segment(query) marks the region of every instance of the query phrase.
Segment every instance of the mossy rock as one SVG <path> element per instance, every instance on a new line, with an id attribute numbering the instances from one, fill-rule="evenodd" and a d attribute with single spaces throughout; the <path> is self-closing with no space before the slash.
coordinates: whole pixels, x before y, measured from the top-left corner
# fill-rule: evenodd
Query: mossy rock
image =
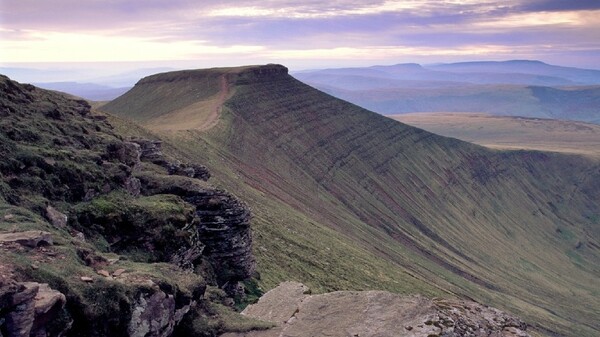
<path id="1" fill-rule="evenodd" d="M 97 240 L 101 237 L 109 243 L 111 251 L 125 254 L 137 261 L 151 262 L 168 261 L 173 254 L 180 249 L 192 245 L 191 238 L 195 229 L 190 225 L 194 223 L 194 207 L 175 195 L 164 194 L 134 198 L 122 191 L 118 191 L 99 197 L 89 202 L 80 204 L 72 208 L 70 226 Z"/>

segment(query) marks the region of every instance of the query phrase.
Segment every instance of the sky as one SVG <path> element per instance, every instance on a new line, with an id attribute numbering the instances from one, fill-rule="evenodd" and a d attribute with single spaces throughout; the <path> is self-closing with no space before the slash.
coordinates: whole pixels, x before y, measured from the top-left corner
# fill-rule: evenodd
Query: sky
<path id="1" fill-rule="evenodd" d="M 553 64 L 600 69 L 600 0 L 443 0 L 437 1 L 415 0 L 398 1 L 388 0 L 264 0 L 258 1 L 196 0 L 0 0 L 0 67 L 19 66 L 32 67 L 50 64 L 76 68 L 89 63 L 120 64 L 125 68 L 144 67 L 200 68 L 249 64 L 281 63 L 295 70 L 330 67 L 361 66 L 415 62 L 422 64 L 482 60 L 534 59 Z"/>

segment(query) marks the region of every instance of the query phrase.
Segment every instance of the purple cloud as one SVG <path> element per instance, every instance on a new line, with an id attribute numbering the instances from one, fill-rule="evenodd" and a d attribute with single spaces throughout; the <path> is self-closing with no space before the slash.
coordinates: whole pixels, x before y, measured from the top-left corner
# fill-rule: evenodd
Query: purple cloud
<path id="1" fill-rule="evenodd" d="M 134 38 L 167 45 L 183 41 L 187 45 L 208 45 L 221 48 L 232 46 L 261 46 L 267 51 L 351 48 L 397 48 L 430 50 L 436 48 L 449 50 L 481 46 L 495 46 L 499 49 L 540 49 L 549 55 L 593 55 L 600 47 L 596 32 L 600 29 L 600 21 L 592 10 L 600 10 L 600 2 L 591 0 L 571 1 L 548 0 L 476 1 L 453 2 L 420 0 L 410 2 L 375 0 L 367 1 L 265 0 L 261 1 L 209 0 L 199 2 L 187 0 L 86 0 L 62 0 L 48 1 L 26 0 L 4 0 L 0 6 L 1 37 L 5 42 L 30 40 L 27 31 L 37 31 L 37 40 L 47 32 L 72 33 Z M 549 44 L 557 50 L 548 49 Z M 189 53 L 196 56 L 197 50 Z"/>

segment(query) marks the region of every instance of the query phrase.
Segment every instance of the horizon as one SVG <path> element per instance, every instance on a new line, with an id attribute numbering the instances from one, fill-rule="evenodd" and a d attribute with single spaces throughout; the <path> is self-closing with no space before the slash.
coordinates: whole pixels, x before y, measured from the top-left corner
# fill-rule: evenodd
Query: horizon
<path id="1" fill-rule="evenodd" d="M 197 61 L 192 60 L 186 61 L 179 60 L 177 61 L 162 61 L 156 62 L 146 61 L 138 62 L 134 61 L 124 62 L 60 62 L 10 63 L 0 64 L 0 74 L 20 82 L 37 83 L 61 83 L 96 84 L 105 85 L 109 87 L 120 87 L 114 84 L 120 77 L 122 81 L 129 83 L 121 86 L 131 86 L 141 78 L 159 73 L 182 70 L 194 69 L 231 68 L 243 66 L 260 66 L 274 62 L 267 62 L 251 64 L 230 64 L 226 65 L 218 64 L 202 67 L 196 66 Z M 424 67 L 448 64 L 483 62 L 541 62 L 553 66 L 572 67 L 568 65 L 548 63 L 541 60 L 525 59 L 507 59 L 505 60 L 468 60 L 453 62 L 421 63 L 415 62 L 405 62 L 397 63 L 338 66 L 328 66 L 305 68 L 293 68 L 286 64 L 276 63 L 287 67 L 290 73 L 297 73 L 314 71 L 326 69 L 355 68 L 379 66 L 389 66 L 405 64 L 416 64 Z M 574 67 L 581 69 L 600 70 L 593 68 Z"/>
<path id="2" fill-rule="evenodd" d="M 567 3 L 555 0 L 457 1 L 343 1 L 326 4 L 320 2 L 291 0 L 271 1 L 206 1 L 200 4 L 179 0 L 169 2 L 117 0 L 109 4 L 96 0 L 81 1 L 59 0 L 50 3 L 31 0 L 5 0 L 0 6 L 0 67 L 23 67 L 40 69 L 100 67 L 105 69 L 113 67 L 126 71 L 139 68 L 170 67 L 176 69 L 221 67 L 273 63 L 283 64 L 293 71 L 314 69 L 414 63 L 425 64 L 477 61 L 538 60 L 549 64 L 600 70 L 600 43 L 595 32 L 600 31 L 600 2 L 588 0 Z"/>

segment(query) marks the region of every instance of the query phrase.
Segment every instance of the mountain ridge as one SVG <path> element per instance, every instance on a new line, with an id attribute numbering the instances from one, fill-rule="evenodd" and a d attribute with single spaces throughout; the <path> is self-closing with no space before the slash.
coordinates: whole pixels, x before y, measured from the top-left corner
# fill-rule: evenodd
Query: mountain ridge
<path id="1" fill-rule="evenodd" d="M 185 130 L 161 131 L 161 135 L 177 153 L 201 160 L 216 169 L 216 181 L 250 201 L 256 215 L 255 228 L 259 248 L 255 251 L 265 286 L 272 287 L 291 276 L 305 281 L 313 288 L 327 290 L 358 289 L 375 285 L 400 292 L 426 285 L 465 296 L 469 295 L 532 319 L 537 325 L 564 335 L 593 335 L 598 328 L 594 324 L 594 309 L 597 299 L 590 287 L 597 274 L 598 234 L 594 224 L 598 210 L 598 163 L 579 157 L 527 151 L 513 152 L 493 151 L 409 127 L 324 94 L 284 74 L 269 77 L 250 72 L 242 81 L 236 80 L 231 96 L 224 102 L 218 123 L 208 130 L 194 130 L 193 123 Z M 147 109 L 152 114 L 170 114 L 151 105 L 141 106 L 136 110 L 124 109 L 135 100 L 142 101 L 162 87 L 158 85 L 140 90 L 141 86 L 104 107 L 107 111 L 148 125 L 148 120 L 138 114 Z M 368 253 L 393 264 L 386 269 L 411 285 L 408 289 L 386 279 L 384 274 L 369 280 L 366 271 L 380 269 L 379 261 Z M 343 241 L 358 246 L 354 256 L 362 261 L 359 269 L 336 257 Z M 323 237 L 314 237 L 315 233 L 335 235 L 344 241 Z M 563 288 L 579 290 L 574 294 L 563 292 Z M 204 84 L 200 81 L 192 84 L 201 89 Z M 331 269 L 336 270 L 338 278 L 331 277 Z M 563 198 L 563 190 L 573 191 Z"/>

